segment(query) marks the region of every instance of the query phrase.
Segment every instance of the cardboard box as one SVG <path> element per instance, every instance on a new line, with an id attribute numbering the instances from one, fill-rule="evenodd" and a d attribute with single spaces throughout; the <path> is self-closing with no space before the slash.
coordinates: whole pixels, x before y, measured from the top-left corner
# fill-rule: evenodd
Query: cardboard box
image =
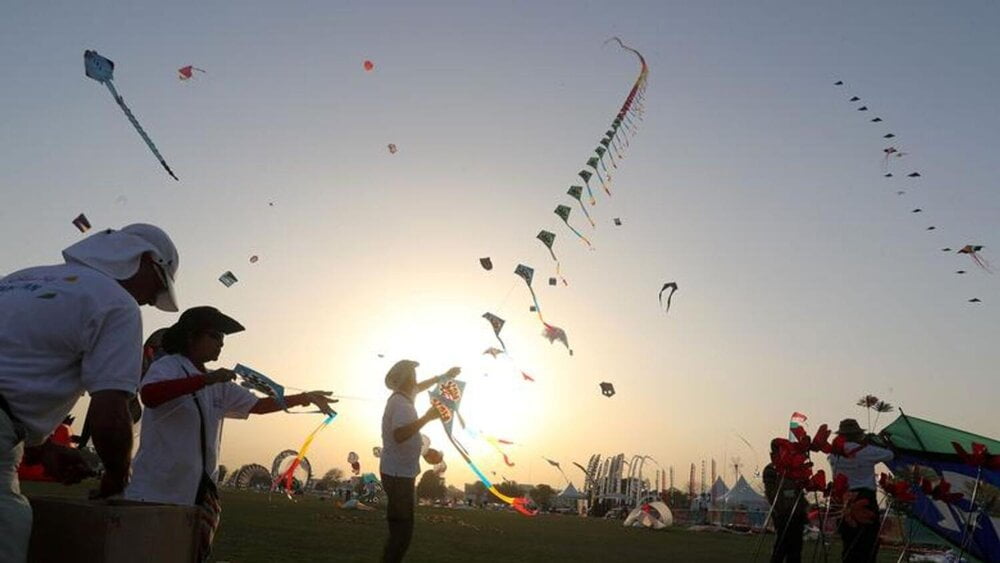
<path id="1" fill-rule="evenodd" d="M 196 534 L 197 508 L 126 501 L 89 501 L 81 499 L 40 496 L 29 497 L 33 511 L 33 524 L 29 552 L 29 561 L 35 563 L 63 562 L 68 561 L 116 563 L 173 563 L 193 561 L 196 553 Z"/>

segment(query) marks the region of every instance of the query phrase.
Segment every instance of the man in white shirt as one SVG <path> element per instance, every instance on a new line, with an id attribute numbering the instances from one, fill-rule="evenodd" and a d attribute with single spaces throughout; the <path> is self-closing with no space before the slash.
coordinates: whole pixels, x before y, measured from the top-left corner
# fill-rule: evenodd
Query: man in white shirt
<path id="1" fill-rule="evenodd" d="M 843 543 L 842 562 L 873 562 L 877 560 L 880 522 L 876 494 L 875 466 L 879 463 L 891 461 L 894 456 L 891 450 L 870 443 L 873 437 L 866 434 L 855 419 L 845 419 L 840 422 L 837 433 L 846 439 L 844 450 L 847 456 L 831 454 L 828 458 L 833 475 L 842 474 L 847 478 L 850 491 L 854 494 L 853 502 L 867 501 L 867 508 L 875 514 L 871 522 L 852 525 L 842 519 L 839 528 Z"/>
<path id="2" fill-rule="evenodd" d="M 21 494 L 15 471 L 23 456 L 28 463 L 40 463 L 58 480 L 72 484 L 93 473 L 77 450 L 44 442 L 86 391 L 92 397 L 86 420 L 105 470 L 98 493 L 103 498 L 121 493 L 127 481 L 132 445 L 132 424 L 127 401 L 135 393 L 141 370 L 142 326 L 139 305 L 154 305 L 165 311 L 177 311 L 172 282 L 179 264 L 176 248 L 165 232 L 152 225 L 134 224 L 117 231 L 109 229 L 95 234 L 63 250 L 64 264 L 28 268 L 0 278 L 0 532 L 0 556 L 5 561 L 25 561 L 32 519 L 29 501 Z"/>
<path id="3" fill-rule="evenodd" d="M 422 417 L 417 416 L 414 401 L 416 394 L 426 390 L 444 379 L 456 377 L 460 372 L 460 368 L 452 367 L 445 374 L 417 383 L 415 368 L 419 365 L 416 361 L 402 360 L 392 366 L 385 378 L 385 386 L 393 391 L 387 402 L 382 421 L 382 451 L 380 462 L 382 484 L 387 496 L 387 520 L 390 533 L 384 547 L 382 561 L 395 563 L 402 560 L 409 546 L 413 530 L 415 494 L 415 479 L 420 472 L 419 461 L 422 443 L 419 432 L 424 425 L 440 416 L 439 411 L 431 405 Z"/>

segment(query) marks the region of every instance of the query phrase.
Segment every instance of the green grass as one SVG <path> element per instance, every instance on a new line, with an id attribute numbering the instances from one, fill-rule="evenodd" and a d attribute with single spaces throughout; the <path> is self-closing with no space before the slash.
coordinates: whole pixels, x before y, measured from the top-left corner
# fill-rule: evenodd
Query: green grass
<path id="1" fill-rule="evenodd" d="M 678 561 L 717 562 L 750 561 L 760 537 L 688 531 L 677 528 L 659 532 L 623 528 L 620 522 L 571 516 L 547 515 L 528 518 L 509 512 L 418 507 L 414 537 L 407 558 L 408 562 L 484 562 L 489 561 L 536 562 Z M 282 496 L 223 490 L 223 520 L 215 544 L 215 560 L 236 563 L 287 561 L 377 561 L 387 532 L 383 512 L 344 511 L 329 501 L 307 498 L 293 502 Z M 26 494 L 84 496 L 86 488 L 39 484 L 25 484 Z M 762 563 L 767 560 L 773 536 L 767 536 L 757 560 Z M 895 561 L 899 552 L 884 548 L 879 561 Z M 829 561 L 839 561 L 839 544 L 832 548 Z M 813 544 L 807 543 L 804 552 L 806 561 L 811 559 Z"/>

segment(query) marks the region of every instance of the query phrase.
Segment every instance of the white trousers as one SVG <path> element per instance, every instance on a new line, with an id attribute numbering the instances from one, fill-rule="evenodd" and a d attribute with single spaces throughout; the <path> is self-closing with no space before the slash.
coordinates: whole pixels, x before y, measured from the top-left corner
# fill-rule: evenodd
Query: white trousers
<path id="1" fill-rule="evenodd" d="M 22 563 L 26 562 L 32 522 L 32 514 L 29 502 L 21 493 L 17 473 L 17 469 L 23 455 L 23 442 L 14 445 L 16 439 L 13 424 L 4 412 L 0 410 L 0 562 Z"/>

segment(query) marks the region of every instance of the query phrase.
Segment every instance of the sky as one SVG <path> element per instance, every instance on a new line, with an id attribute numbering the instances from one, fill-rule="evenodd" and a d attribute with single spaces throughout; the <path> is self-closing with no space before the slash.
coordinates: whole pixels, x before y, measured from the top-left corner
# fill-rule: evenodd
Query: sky
<path id="1" fill-rule="evenodd" d="M 996 3 L 884 2 L 297 2 L 251 2 L 17 3 L 0 19 L 0 49 L 9 63 L 0 95 L 0 273 L 60 261 L 59 251 L 82 237 L 69 222 L 83 211 L 97 229 L 147 221 L 168 230 L 181 252 L 177 291 L 182 307 L 211 304 L 241 321 L 248 331 L 229 338 L 217 368 L 245 363 L 294 389 L 330 389 L 341 397 L 338 420 L 316 439 L 309 455 L 315 472 L 347 467 L 348 452 L 359 452 L 363 471 L 376 471 L 386 369 L 399 358 L 417 359 L 423 377 L 460 365 L 468 385 L 462 411 L 479 431 L 516 442 L 511 468 L 482 440 L 462 436 L 482 469 L 525 483 L 565 483 L 541 456 L 560 461 L 578 487 L 583 475 L 570 464 L 595 454 L 649 454 L 684 483 L 690 463 L 740 457 L 748 474 L 763 464 L 769 438 L 785 434 L 792 411 L 806 412 L 812 427 L 851 416 L 869 424 L 855 400 L 868 392 L 923 417 L 996 437 L 998 278 L 944 248 L 982 243 L 989 261 L 997 241 L 1000 49 Z M 650 66 L 644 121 L 613 177 L 611 198 L 598 193 L 592 230 L 566 193 L 617 111 L 640 70 L 635 56 L 604 41 L 615 34 L 643 53 Z M 275 414 L 226 423 L 221 458 L 231 468 L 295 448 L 318 421 L 314 415 Z M 83 50 L 93 48 L 116 63 L 114 82 L 181 181 L 167 177 L 102 86 L 83 75 Z M 512 272 L 519 262 L 536 268 L 536 290 L 547 321 L 566 330 L 574 355 L 542 338 L 527 289 Z M 482 314 L 488 310 L 508 320 L 502 334 L 517 365 L 537 379 L 526 383 L 508 362 L 481 354 L 496 341 Z M 424 431 L 445 453 L 451 485 L 474 480 L 436 422 Z M 550 229 L 568 287 L 548 287 L 555 265 L 535 234 Z M 595 243 L 591 252 L 551 212 L 561 202 L 574 208 L 570 221 Z M 668 315 L 657 304 L 657 291 L 666 280 L 680 285 Z M 890 143 L 909 154 L 890 162 L 895 178 L 883 178 L 882 150 Z M 146 333 L 174 321 L 172 314 L 143 312 Z M 182 83 L 176 69 L 190 64 L 207 71 Z M 241 280 L 227 289 L 216 278 L 229 269 Z M 615 384 L 615 397 L 601 396 L 601 381 Z M 855 94 L 870 108 L 866 114 L 847 101 Z M 492 272 L 478 267 L 482 256 L 493 257 Z"/>

